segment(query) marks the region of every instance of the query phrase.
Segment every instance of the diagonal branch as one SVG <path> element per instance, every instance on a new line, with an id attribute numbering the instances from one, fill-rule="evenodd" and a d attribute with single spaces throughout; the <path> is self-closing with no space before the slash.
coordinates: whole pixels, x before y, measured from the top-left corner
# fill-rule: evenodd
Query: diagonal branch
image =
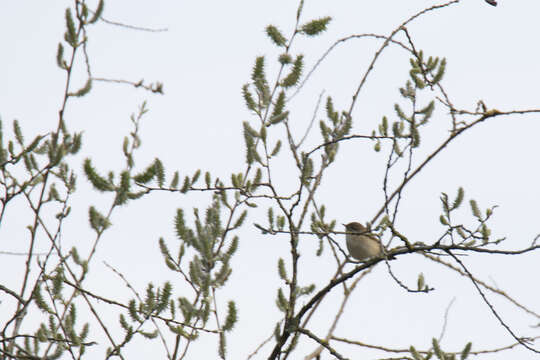
<path id="1" fill-rule="evenodd" d="M 528 349 L 536 353 L 540 353 L 540 351 L 528 345 L 526 341 L 530 341 L 530 339 L 522 338 L 518 337 L 512 330 L 503 320 L 494 308 L 485 295 L 478 284 L 473 276 L 461 261 L 449 250 L 445 251 L 459 264 L 467 275 L 471 280 L 474 285 L 481 296 L 483 300 L 503 327 L 510 333 L 513 338 L 523 346 Z"/>

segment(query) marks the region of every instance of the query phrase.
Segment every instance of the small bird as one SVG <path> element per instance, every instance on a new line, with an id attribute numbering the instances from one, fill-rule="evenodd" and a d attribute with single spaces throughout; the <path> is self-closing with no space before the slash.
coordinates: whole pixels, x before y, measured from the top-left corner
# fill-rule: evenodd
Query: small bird
<path id="1" fill-rule="evenodd" d="M 347 224 L 343 224 L 346 229 L 346 242 L 349 253 L 352 257 L 358 260 L 364 260 L 368 258 L 378 256 L 382 254 L 381 242 L 375 237 L 369 233 L 365 226 L 357 222 L 351 222 Z"/>

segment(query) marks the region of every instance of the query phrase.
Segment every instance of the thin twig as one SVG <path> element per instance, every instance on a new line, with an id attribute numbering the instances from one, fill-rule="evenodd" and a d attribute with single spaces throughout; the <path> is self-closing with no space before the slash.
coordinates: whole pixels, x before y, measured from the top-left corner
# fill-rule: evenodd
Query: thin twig
<path id="1" fill-rule="evenodd" d="M 454 297 L 450 302 L 446 308 L 444 316 L 444 319 L 440 334 L 438 340 L 439 344 L 441 342 L 446 331 L 448 320 L 448 318 L 449 312 L 456 299 L 456 297 Z"/>
<path id="2" fill-rule="evenodd" d="M 97 300 L 105 302 L 109 304 L 121 307 L 129 311 L 129 306 L 126 305 L 117 301 L 102 297 L 82 288 L 71 282 L 65 279 L 62 281 L 80 292 L 85 294 Z M 218 333 L 218 331 L 190 325 L 190 324 L 180 322 L 173 319 L 169 319 L 162 317 L 158 315 L 150 315 L 153 317 L 163 321 L 166 323 L 168 322 L 173 324 L 187 327 L 196 330 L 211 333 Z"/>
<path id="3" fill-rule="evenodd" d="M 475 277 L 475 281 L 482 286 L 487 289 L 493 292 L 502 296 L 519 308 L 532 315 L 539 319 L 540 319 L 540 314 L 537 313 L 529 309 L 523 305 L 518 302 L 503 291 L 497 288 L 492 287 L 483 281 Z M 466 276 L 465 272 L 459 268 L 443 260 L 438 257 L 425 253 L 420 253 L 431 260 L 441 264 L 457 272 L 461 275 Z"/>
<path id="4" fill-rule="evenodd" d="M 348 359 L 344 357 L 340 354 L 328 344 L 328 342 L 319 338 L 307 329 L 299 328 L 297 331 L 309 337 L 318 343 L 325 348 L 335 357 L 341 360 L 345 360 Z"/>
<path id="5" fill-rule="evenodd" d="M 274 334 L 272 331 L 272 334 L 261 343 L 247 358 L 247 360 L 251 359 L 251 358 L 257 354 L 260 349 L 274 338 Z"/>
<path id="6" fill-rule="evenodd" d="M 353 96 L 351 104 L 348 113 L 351 114 L 355 106 L 357 98 L 366 81 L 368 76 L 373 69 L 375 64 L 383 50 L 388 46 L 394 36 L 404 27 L 408 24 L 413 21 L 417 18 L 427 13 L 432 11 L 450 6 L 450 5 L 458 3 L 461 0 L 455 0 L 442 4 L 433 6 L 416 13 L 405 21 L 390 34 L 383 44 L 375 54 L 368 68 L 364 74 Z"/>
<path id="7" fill-rule="evenodd" d="M 473 276 L 466 267 L 460 259 L 456 256 L 448 249 L 447 252 L 462 268 L 472 282 L 486 304 L 502 326 L 506 329 L 509 334 L 524 347 L 536 353 L 540 353 L 540 351 L 530 346 L 525 342 L 531 339 L 522 338 L 518 337 L 512 330 L 503 320 L 489 301 L 483 292 Z"/>
<path id="8" fill-rule="evenodd" d="M 324 89 L 320 94 L 314 110 L 312 118 L 308 127 L 307 128 L 305 133 L 301 140 L 296 144 L 296 148 L 299 148 L 306 138 L 311 131 L 313 125 L 320 105 L 322 97 L 324 94 Z"/>
<path id="9" fill-rule="evenodd" d="M 105 23 L 116 26 L 129 29 L 132 30 L 148 32 L 164 32 L 168 31 L 168 28 L 150 28 L 138 26 L 131 25 L 106 19 L 102 15 L 98 18 Z M 95 12 L 91 10 L 89 10 L 90 13 L 95 14 Z"/>
<path id="10" fill-rule="evenodd" d="M 142 80 L 135 82 L 127 80 L 119 79 L 112 79 L 97 77 L 92 77 L 92 81 L 97 81 L 113 83 L 124 84 L 130 85 L 136 88 L 142 88 L 149 91 L 153 93 L 164 94 L 163 88 L 163 84 L 159 82 L 151 83 L 148 85 L 144 84 L 144 80 Z"/>

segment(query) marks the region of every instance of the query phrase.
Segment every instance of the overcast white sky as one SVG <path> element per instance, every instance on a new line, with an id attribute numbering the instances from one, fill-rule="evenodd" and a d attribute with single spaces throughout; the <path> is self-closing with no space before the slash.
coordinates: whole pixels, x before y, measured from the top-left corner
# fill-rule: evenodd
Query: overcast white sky
<path id="1" fill-rule="evenodd" d="M 78 245 L 82 253 L 94 239 L 87 223 L 87 206 L 107 207 L 111 197 L 93 192 L 80 170 L 83 158 L 91 157 L 101 173 L 123 166 L 122 139 L 131 129 L 129 117 L 145 99 L 151 112 L 142 120 L 142 146 L 136 162 L 141 169 L 158 156 L 164 163 L 169 176 L 177 169 L 182 177 L 199 169 L 228 179 L 231 171 L 241 172 L 245 167 L 242 121 L 253 119 L 244 106 L 240 87 L 248 81 L 255 56 L 267 55 L 269 79 L 274 79 L 278 52 L 263 32 L 267 24 L 274 24 L 288 35 L 294 26 L 297 1 L 107 1 L 104 15 L 107 19 L 144 27 L 169 29 L 163 33 L 140 32 L 101 23 L 89 29 L 89 47 L 93 76 L 164 82 L 165 96 L 153 95 L 121 85 L 95 83 L 90 95 L 70 102 L 66 115 L 69 130 L 84 131 L 83 148 L 71 164 L 80 171 L 78 191 L 63 237 L 64 246 Z M 439 196 L 442 191 L 452 194 L 463 185 L 467 199 L 474 197 L 482 208 L 499 204 L 491 227 L 495 236 L 509 238 L 501 247 L 508 249 L 526 248 L 540 231 L 538 206 L 540 175 L 538 164 L 540 115 L 494 118 L 458 139 L 407 188 L 398 226 L 413 241 L 431 242 L 441 234 Z M 416 46 L 428 55 L 446 57 L 448 64 L 444 85 L 456 107 L 472 110 L 481 98 L 489 108 L 504 110 L 540 108 L 539 1 L 499 1 L 499 7 L 491 7 L 482 0 L 467 0 L 419 19 L 408 28 Z M 358 287 L 335 334 L 375 345 L 426 348 L 440 332 L 446 307 L 454 297 L 442 349 L 461 350 L 467 341 L 473 341 L 473 350 L 507 345 L 514 342 L 482 302 L 470 282 L 423 260 L 419 255 L 409 255 L 394 262 L 394 272 L 404 281 L 414 285 L 419 271 L 436 290 L 428 294 L 407 294 L 391 279 L 383 265 L 377 267 Z M 28 139 L 56 125 L 65 76 L 55 63 L 57 44 L 63 38 L 65 9 L 70 1 L 4 3 L 0 12 L 0 114 L 6 133 L 13 119 L 19 120 Z M 178 244 L 173 231 L 173 217 L 177 208 L 207 207 L 210 194 L 157 194 L 118 210 L 98 250 L 88 288 L 103 295 L 125 301 L 132 297 L 122 282 L 102 262 L 114 265 L 141 293 L 149 280 L 158 285 L 170 279 L 180 296 L 184 285 L 165 268 L 156 242 L 162 235 L 174 250 Z M 280 315 L 274 304 L 278 280 L 276 268 L 278 256 L 288 257 L 286 238 L 264 237 L 250 225 L 266 210 L 254 213 L 240 235 L 241 241 L 229 285 L 218 294 L 220 303 L 234 298 L 239 307 L 239 321 L 228 341 L 230 359 L 245 359 L 272 331 Z M 341 222 L 370 220 L 382 204 L 381 184 L 385 155 L 372 152 L 372 142 L 351 142 L 342 145 L 338 161 L 330 168 L 317 199 L 328 207 L 327 215 Z M 325 35 L 314 39 L 299 39 L 292 53 L 304 53 L 308 70 L 334 41 L 350 34 L 375 33 L 386 35 L 408 17 L 436 1 L 338 1 L 306 0 L 303 21 L 325 16 L 333 18 Z M 351 40 L 334 51 L 290 105 L 292 126 L 299 139 L 308 125 L 321 90 L 333 97 L 337 109 L 348 108 L 353 92 L 380 42 L 375 40 Z M 384 115 L 394 116 L 393 104 L 400 100 L 398 89 L 408 78 L 408 55 L 396 47 L 386 49 L 360 96 L 355 109 L 353 134 L 370 134 Z M 468 256 L 464 260 L 478 277 L 505 290 L 531 309 L 539 312 L 538 253 L 512 257 Z M 27 247 L 26 214 L 20 202 L 9 212 L 0 229 L 0 251 L 24 251 Z M 329 254 L 315 258 L 316 239 L 302 238 L 302 282 L 322 285 L 331 276 L 333 263 Z M 491 293 L 490 298 L 518 335 L 537 336 L 534 320 Z M 419 152 L 427 155 L 447 132 L 448 119 L 439 110 Z M 15 285 L 20 278 L 11 275 L 24 268 L 22 258 L 0 255 L 0 283 Z M 341 295 L 336 291 L 312 323 L 322 337 Z M 217 358 L 217 343 L 210 338 L 195 343 L 190 358 Z M 160 342 L 153 345 L 128 349 L 128 358 L 165 357 Z M 378 354 L 359 347 L 334 345 L 349 358 L 374 358 Z M 277 169 L 278 180 L 285 190 L 291 185 L 287 164 Z M 538 358 L 532 352 L 517 349 L 511 358 L 528 360 Z M 301 358 L 316 346 L 306 340 L 293 358 Z M 306 143 L 317 144 L 320 140 L 316 127 Z M 271 345 L 262 349 L 258 358 L 267 358 Z M 507 352 L 485 358 L 508 359 Z M 96 357 L 103 355 L 103 347 L 94 349 Z M 5 297 L 0 293 L 0 315 Z M 77 79 L 84 85 L 84 71 Z M 115 317 L 108 320 L 114 328 Z M 278 130 L 272 136 L 284 136 Z"/>

